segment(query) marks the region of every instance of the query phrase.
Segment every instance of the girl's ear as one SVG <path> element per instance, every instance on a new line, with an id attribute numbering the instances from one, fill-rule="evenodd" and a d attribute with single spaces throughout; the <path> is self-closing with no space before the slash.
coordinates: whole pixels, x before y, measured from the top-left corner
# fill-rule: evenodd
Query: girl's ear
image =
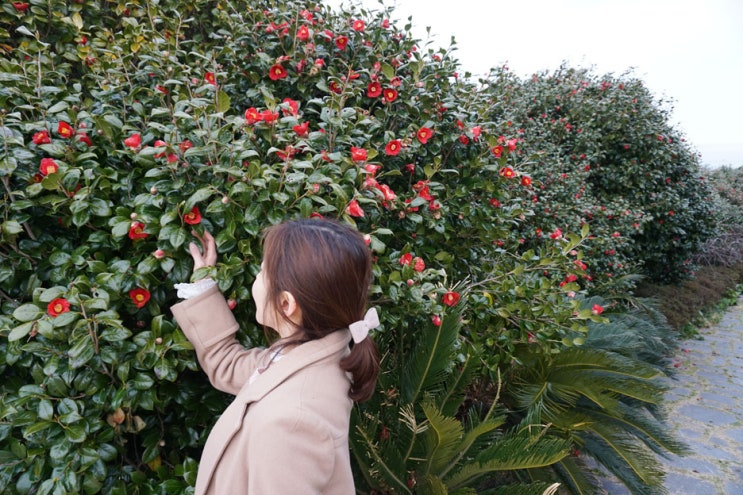
<path id="1" fill-rule="evenodd" d="M 295 298 L 291 293 L 287 291 L 283 291 L 280 295 L 280 304 L 282 313 L 291 321 L 296 324 L 301 324 L 301 310 L 298 305 Z"/>

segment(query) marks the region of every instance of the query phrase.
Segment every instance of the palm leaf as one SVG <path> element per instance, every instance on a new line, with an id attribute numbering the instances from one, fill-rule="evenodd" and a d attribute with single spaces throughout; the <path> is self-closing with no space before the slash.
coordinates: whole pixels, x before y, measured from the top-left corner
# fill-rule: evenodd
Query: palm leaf
<path id="1" fill-rule="evenodd" d="M 553 437 L 543 437 L 536 440 L 525 432 L 504 437 L 495 442 L 487 449 L 479 453 L 476 458 L 445 479 L 446 484 L 452 490 L 469 485 L 482 476 L 492 472 L 534 468 L 547 466 L 559 461 L 567 455 L 571 443 L 565 440 Z"/>
<path id="2" fill-rule="evenodd" d="M 591 469 L 582 460 L 577 457 L 569 456 L 552 466 L 571 494 L 576 495 L 592 495 L 605 492 L 600 489 L 601 483 L 599 479 Z"/>
<path id="3" fill-rule="evenodd" d="M 555 490 L 559 489 L 559 484 L 547 482 L 536 482 L 532 483 L 520 483 L 507 485 L 485 490 L 479 492 L 478 495 L 551 495 L 557 493 Z"/>
<path id="4" fill-rule="evenodd" d="M 464 429 L 460 421 L 452 417 L 445 417 L 429 399 L 423 402 L 421 406 L 429 425 L 423 436 L 423 442 L 427 456 L 426 468 L 420 472 L 426 475 L 437 474 L 448 464 L 460 447 L 462 438 L 464 434 Z"/>
<path id="5" fill-rule="evenodd" d="M 415 403 L 423 393 L 429 393 L 436 396 L 443 388 L 448 373 L 452 368 L 452 359 L 456 350 L 456 343 L 459 337 L 461 308 L 465 305 L 457 305 L 460 309 L 454 308 L 443 316 L 442 322 L 438 327 L 428 328 L 421 332 L 421 337 L 411 353 L 412 358 L 407 361 L 402 372 L 400 388 L 402 402 L 410 404 Z"/>

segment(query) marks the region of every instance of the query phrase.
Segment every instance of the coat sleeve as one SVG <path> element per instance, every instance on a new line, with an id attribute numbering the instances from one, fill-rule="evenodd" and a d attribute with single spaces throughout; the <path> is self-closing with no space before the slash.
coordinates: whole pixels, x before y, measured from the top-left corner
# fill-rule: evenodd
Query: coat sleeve
<path id="1" fill-rule="evenodd" d="M 170 307 L 180 327 L 195 349 L 199 362 L 214 387 L 225 392 L 236 395 L 245 384 L 258 365 L 263 349 L 246 349 L 234 338 L 239 326 L 220 291 L 216 286 L 199 295 Z"/>
<path id="2" fill-rule="evenodd" d="M 336 467 L 334 441 L 329 430 L 320 419 L 297 410 L 295 411 L 282 411 L 260 428 L 252 433 L 247 455 L 249 476 L 247 493 L 268 494 L 289 494 L 318 495 L 324 493 Z"/>

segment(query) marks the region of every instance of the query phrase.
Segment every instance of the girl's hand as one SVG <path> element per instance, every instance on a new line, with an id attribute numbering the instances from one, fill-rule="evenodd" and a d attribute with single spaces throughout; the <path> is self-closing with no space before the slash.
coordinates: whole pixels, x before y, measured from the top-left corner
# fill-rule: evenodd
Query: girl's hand
<path id="1" fill-rule="evenodd" d="M 199 239 L 202 249 L 200 250 L 196 243 L 191 242 L 189 246 L 189 250 L 194 262 L 194 271 L 204 267 L 214 266 L 216 264 L 217 256 L 216 245 L 214 237 L 207 231 L 204 231 L 203 235 L 199 235 L 197 231 L 192 231 L 192 235 Z"/>

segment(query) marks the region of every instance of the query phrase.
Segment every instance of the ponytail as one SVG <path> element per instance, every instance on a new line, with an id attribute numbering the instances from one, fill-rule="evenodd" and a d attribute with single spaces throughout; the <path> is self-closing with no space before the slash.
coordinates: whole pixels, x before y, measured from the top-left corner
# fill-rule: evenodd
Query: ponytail
<path id="1" fill-rule="evenodd" d="M 368 335 L 365 339 L 358 343 L 352 344 L 351 352 L 340 361 L 340 367 L 345 371 L 351 373 L 352 377 L 352 383 L 349 393 L 349 397 L 356 402 L 363 402 L 371 398 L 375 389 L 380 366 L 380 358 L 378 349 L 376 344 Z"/>

